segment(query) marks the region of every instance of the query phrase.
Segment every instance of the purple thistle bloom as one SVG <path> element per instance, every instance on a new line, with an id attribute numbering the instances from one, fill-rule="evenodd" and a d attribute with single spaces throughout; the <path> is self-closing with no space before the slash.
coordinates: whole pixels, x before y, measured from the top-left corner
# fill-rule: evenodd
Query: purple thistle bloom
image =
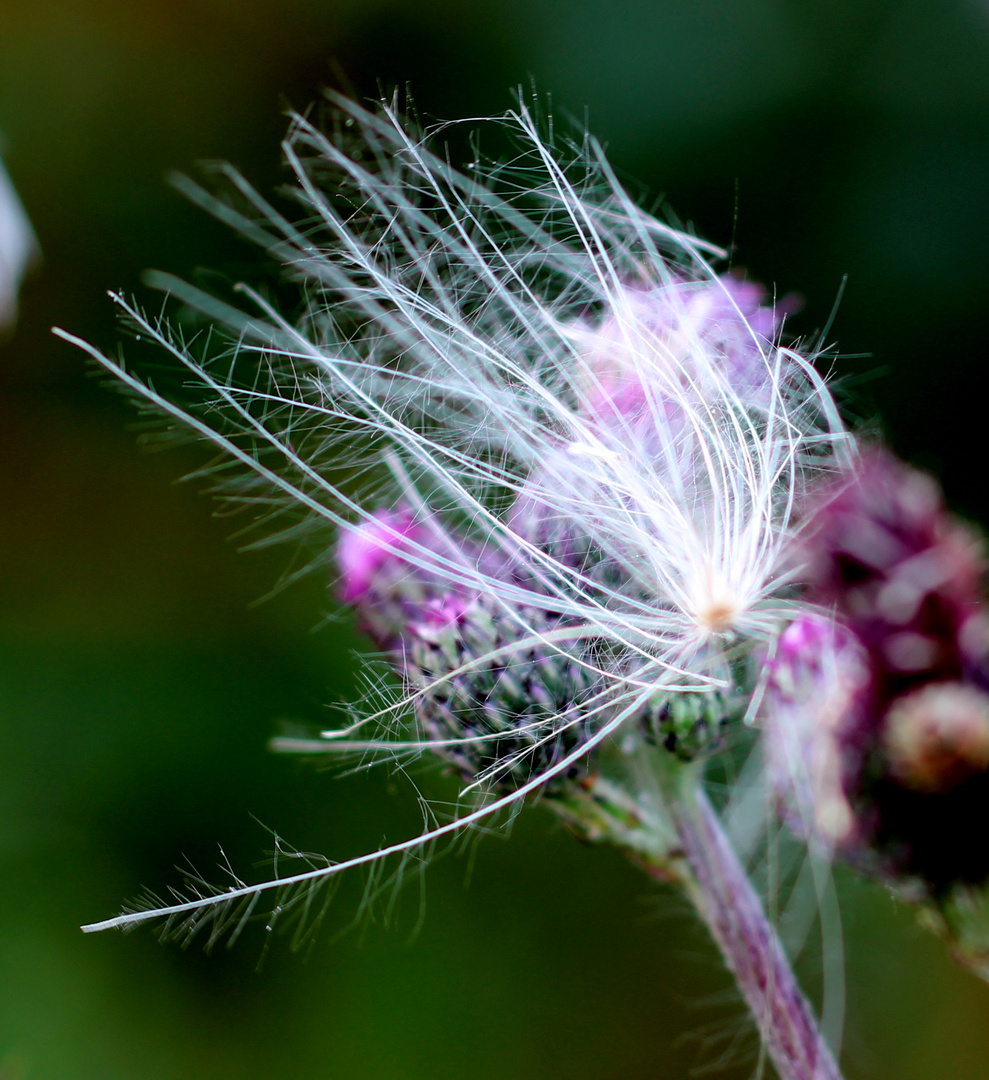
<path id="1" fill-rule="evenodd" d="M 336 559 L 341 574 L 340 599 L 347 604 L 363 604 L 387 565 L 392 561 L 407 562 L 400 554 L 411 537 L 421 542 L 426 530 L 416 523 L 414 513 L 409 507 L 394 511 L 379 511 L 361 527 L 343 535 L 338 544 Z"/>
<path id="2" fill-rule="evenodd" d="M 989 637 L 980 586 L 984 566 L 981 546 L 973 534 L 948 514 L 935 481 L 875 449 L 864 456 L 851 480 L 809 512 L 814 527 L 806 548 L 810 556 L 808 596 L 813 602 L 836 610 L 870 651 L 880 699 L 888 701 L 928 682 L 969 678 L 986 685 Z"/>
<path id="3" fill-rule="evenodd" d="M 654 358 L 679 350 L 702 348 L 718 361 L 716 370 L 747 401 L 769 386 L 770 375 L 763 356 L 772 347 L 784 315 L 792 308 L 788 304 L 778 309 L 761 306 L 766 293 L 762 286 L 726 274 L 714 280 L 682 280 L 650 290 L 630 287 L 621 299 L 626 312 L 614 311 L 586 332 L 587 360 L 595 382 L 586 407 L 602 424 L 656 423 L 656 415 L 649 409 L 648 392 L 654 374 L 648 370 L 637 371 L 634 365 L 635 349 L 629 349 L 629 332 L 641 335 Z"/>
<path id="4" fill-rule="evenodd" d="M 416 557 L 416 551 L 458 551 L 466 563 L 469 545 L 441 533 L 437 520 L 424 520 L 407 505 L 393 510 L 380 510 L 372 514 L 363 525 L 343 534 L 337 546 L 336 559 L 339 570 L 339 596 L 343 602 L 355 607 L 363 630 L 383 649 L 397 648 L 409 626 L 423 619 L 433 618 L 438 606 L 454 607 L 454 595 L 445 579 L 423 567 Z"/>
<path id="5" fill-rule="evenodd" d="M 938 895 L 959 881 L 980 882 L 989 877 L 989 845 L 971 835 L 972 824 L 989 816 L 989 709 L 986 612 L 980 589 L 983 564 L 980 546 L 969 530 L 949 516 L 934 481 L 877 450 L 870 450 L 846 482 L 817 501 L 807 514 L 815 524 L 804 545 L 808 560 L 807 600 L 833 613 L 831 619 L 803 616 L 784 633 L 769 667 L 765 725 L 767 754 L 777 787 L 802 821 L 812 821 L 818 837 L 844 846 L 848 855 L 893 879 L 918 878 Z"/>

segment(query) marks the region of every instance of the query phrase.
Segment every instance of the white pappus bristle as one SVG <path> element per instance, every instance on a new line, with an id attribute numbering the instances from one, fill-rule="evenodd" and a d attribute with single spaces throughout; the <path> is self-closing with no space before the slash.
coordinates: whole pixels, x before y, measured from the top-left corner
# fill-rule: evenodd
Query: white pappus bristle
<path id="1" fill-rule="evenodd" d="M 285 506 L 343 531 L 364 528 L 381 504 L 403 505 L 439 524 L 447 542 L 381 539 L 382 546 L 453 592 L 481 595 L 520 624 L 515 649 L 543 648 L 591 669 L 600 689 L 586 707 L 596 718 L 580 744 L 512 790 L 400 844 L 343 863 L 318 865 L 283 879 L 213 891 L 198 885 L 191 894 L 85 928 L 99 929 L 163 918 L 182 935 L 211 920 L 215 931 L 239 928 L 265 890 L 276 890 L 280 907 L 312 904 L 311 888 L 349 868 L 412 852 L 516 803 L 575 764 L 664 688 L 704 693 L 724 684 L 727 656 L 740 642 L 767 640 L 789 615 L 784 549 L 792 541 L 794 505 L 810 479 L 851 450 L 829 391 L 808 357 L 780 344 L 778 315 L 754 301 L 752 287 L 711 267 L 723 252 L 644 213 L 624 191 L 593 138 L 560 144 L 524 105 L 495 121 L 512 136 L 516 156 L 504 164 L 454 169 L 442 155 L 442 128 L 425 135 L 387 105 L 373 111 L 335 97 L 339 131 L 327 136 L 305 117 L 295 116 L 284 149 L 304 219 L 296 225 L 230 172 L 244 210 L 183 182 L 189 195 L 276 256 L 306 297 L 306 315 L 293 324 L 247 287 L 242 311 L 162 274 L 157 283 L 223 328 L 228 346 L 207 357 L 121 296 L 113 297 L 142 336 L 157 342 L 194 376 L 202 407 L 175 404 L 114 360 L 65 333 L 153 407 L 225 451 L 254 485 L 238 494 L 277 513 Z M 537 534 L 564 528 L 581 537 L 612 570 L 596 577 L 586 561 L 564 558 Z M 430 741 L 351 738 L 360 721 L 321 743 L 361 754 L 378 749 L 397 758 Z M 374 494 L 366 503 L 349 494 L 362 474 Z M 525 612 L 551 613 L 554 626 L 535 625 Z"/>

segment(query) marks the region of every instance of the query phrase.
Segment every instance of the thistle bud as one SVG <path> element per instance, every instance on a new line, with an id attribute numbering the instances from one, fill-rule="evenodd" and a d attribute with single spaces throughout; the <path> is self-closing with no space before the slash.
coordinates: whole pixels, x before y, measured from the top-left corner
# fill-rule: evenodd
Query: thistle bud
<path id="1" fill-rule="evenodd" d="M 445 601 L 408 628 L 406 670 L 412 685 L 422 690 L 417 700 L 418 718 L 424 733 L 469 782 L 484 777 L 492 787 L 508 791 L 546 771 L 584 743 L 602 702 L 603 680 L 589 664 L 581 664 L 570 650 L 555 649 L 542 638 L 562 624 L 559 617 L 531 608 L 509 613 L 487 598 L 479 597 L 465 605 Z M 563 779 L 575 779 L 587 772 L 584 764 L 572 767 Z"/>
<path id="2" fill-rule="evenodd" d="M 848 629 L 825 617 L 808 614 L 797 619 L 781 634 L 774 657 L 767 662 L 767 679 L 764 709 L 766 716 L 764 748 L 770 781 L 784 816 L 795 832 L 827 850 L 852 844 L 857 826 L 850 801 L 860 780 L 864 753 L 863 729 L 871 679 L 866 651 Z"/>
<path id="3" fill-rule="evenodd" d="M 737 704 L 728 692 L 715 690 L 708 692 L 675 692 L 661 694 L 643 710 L 639 718 L 642 734 L 648 743 L 662 747 L 682 761 L 691 761 L 723 748 L 725 731 L 731 719 L 738 712 Z"/>
<path id="4" fill-rule="evenodd" d="M 415 549 L 436 550 L 444 540 L 435 521 L 417 521 L 408 508 L 377 513 L 367 523 L 344 537 L 338 548 L 342 597 L 355 606 L 364 629 L 389 652 L 413 692 L 418 722 L 426 744 L 456 767 L 468 783 L 483 779 L 492 787 L 511 790 L 550 768 L 581 745 L 591 727 L 586 714 L 600 707 L 601 676 L 574 656 L 572 649 L 554 649 L 543 636 L 563 625 L 562 618 L 533 607 L 513 610 L 476 590 L 453 591 L 415 557 Z M 470 546 L 447 535 L 444 547 L 456 546 L 466 558 Z M 582 774 L 582 765 L 568 771 L 568 779 Z"/>

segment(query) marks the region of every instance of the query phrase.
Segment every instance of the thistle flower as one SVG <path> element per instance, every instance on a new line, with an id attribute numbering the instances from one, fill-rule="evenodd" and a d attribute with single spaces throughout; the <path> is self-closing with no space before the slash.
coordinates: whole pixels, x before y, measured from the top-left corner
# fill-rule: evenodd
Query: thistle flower
<path id="1" fill-rule="evenodd" d="M 405 630 L 441 602 L 446 582 L 441 576 L 425 574 L 406 558 L 413 545 L 437 548 L 438 535 L 436 523 L 419 521 L 409 506 L 398 510 L 378 512 L 361 527 L 344 533 L 337 546 L 336 559 L 340 572 L 340 600 L 355 607 L 361 619 L 362 628 L 381 648 L 392 649 L 397 647 Z"/>
<path id="2" fill-rule="evenodd" d="M 826 386 L 809 358 L 778 340 L 783 309 L 765 305 L 761 289 L 711 266 L 724 253 L 644 213 L 619 185 L 596 141 L 555 142 L 523 106 L 502 121 L 516 139 L 516 154 L 507 166 L 476 161 L 460 173 L 389 106 L 372 113 L 336 97 L 342 122 L 332 138 L 296 116 L 284 148 L 305 222 L 297 226 L 228 170 L 246 211 L 182 182 L 193 198 L 271 252 L 302 289 L 307 313 L 293 326 L 252 289 L 240 288 L 254 309 L 242 311 L 162 274 L 153 280 L 211 318 L 215 331 L 207 357 L 122 297 L 113 297 L 143 337 L 156 342 L 195 377 L 203 407 L 177 405 L 124 367 L 69 335 L 149 405 L 225 451 L 239 473 L 218 475 L 223 493 L 278 513 L 299 511 L 340 531 L 341 592 L 406 680 L 402 702 L 418 720 L 411 738 L 354 737 L 381 714 L 323 735 L 316 748 L 397 757 L 435 747 L 484 798 L 473 808 L 422 835 L 355 859 L 221 892 L 201 889 L 171 905 L 152 904 L 97 926 L 133 924 L 163 915 L 189 933 L 213 916 L 217 931 L 239 925 L 264 890 L 277 889 L 282 908 L 333 876 L 453 833 L 587 770 L 588 756 L 624 726 L 689 758 L 713 742 L 746 653 L 772 640 L 795 612 L 794 571 L 784 559 L 794 543 L 795 509 L 810 484 L 852 458 L 852 448 Z M 352 496 L 356 476 L 372 491 L 366 503 Z M 216 336 L 225 332 L 230 346 L 216 353 Z"/>
<path id="3" fill-rule="evenodd" d="M 783 634 L 769 669 L 765 727 L 767 753 L 776 786 L 804 830 L 911 895 L 942 901 L 958 885 L 981 885 L 989 879 L 989 848 L 971 829 L 989 813 L 989 639 L 986 607 L 981 597 L 982 553 L 973 533 L 950 517 L 933 480 L 873 449 L 839 488 L 812 504 L 813 531 L 807 536 L 808 600 L 831 612 L 831 617 L 803 616 Z"/>
<path id="4" fill-rule="evenodd" d="M 228 169 L 244 210 L 181 181 L 190 196 L 269 251 L 301 288 L 306 313 L 293 325 L 256 292 L 240 286 L 246 311 L 162 274 L 151 279 L 210 318 L 211 337 L 190 343 L 119 296 L 114 297 L 140 336 L 158 344 L 192 375 L 202 401 L 182 406 L 70 334 L 147 406 L 224 451 L 230 462 L 215 471 L 221 492 L 275 518 L 290 513 L 282 535 L 299 535 L 298 512 L 336 529 L 340 594 L 404 681 L 399 701 L 292 749 L 399 759 L 432 749 L 456 769 L 473 801 L 422 834 L 344 862 L 311 864 L 292 875 L 215 890 L 196 876 L 171 904 L 152 899 L 87 930 L 165 919 L 165 931 L 187 940 L 208 924 L 211 940 L 239 933 L 264 893 L 274 893 L 269 928 L 293 911 L 305 919 L 320 889 L 345 870 L 402 859 L 540 793 L 586 838 L 613 841 L 657 877 L 684 885 L 734 973 L 783 1080 L 838 1080 L 838 1071 L 756 895 L 701 788 L 704 758 L 751 689 L 747 659 L 806 609 L 796 595 L 796 511 L 808 488 L 852 461 L 855 452 L 813 359 L 781 343 L 783 306 L 766 305 L 762 289 L 711 266 L 724 253 L 645 214 L 620 187 L 596 141 L 557 142 L 523 105 L 503 119 L 517 150 L 505 166 L 476 160 L 460 173 L 390 106 L 373 113 L 335 97 L 339 123 L 332 137 L 296 116 L 284 148 L 304 222 L 294 224 Z M 395 717 L 409 717 L 411 729 L 396 736 Z"/>
<path id="5" fill-rule="evenodd" d="M 482 593 L 451 589 L 445 582 L 422 571 L 406 558 L 406 538 L 414 536 L 422 543 L 435 536 L 435 524 L 417 522 L 410 507 L 381 512 L 362 527 L 342 537 L 336 556 L 341 573 L 340 597 L 355 606 L 364 630 L 386 651 L 409 685 L 423 744 L 453 764 L 468 784 L 509 791 L 582 746 L 588 735 L 586 716 L 595 693 L 601 693 L 603 680 L 589 665 L 582 665 L 566 652 L 545 646 L 545 636 L 561 628 L 561 618 L 537 609 L 508 612 Z M 573 763 L 565 779 L 573 779 L 583 771 L 583 763 Z"/>

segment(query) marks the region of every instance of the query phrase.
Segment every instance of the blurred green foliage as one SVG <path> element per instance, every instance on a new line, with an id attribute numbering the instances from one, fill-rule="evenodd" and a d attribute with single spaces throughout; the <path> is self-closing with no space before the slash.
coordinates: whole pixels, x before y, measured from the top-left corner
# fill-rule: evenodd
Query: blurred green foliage
<path id="1" fill-rule="evenodd" d="M 725 1062 L 722 1076 L 750 1076 L 757 1047 L 712 948 L 677 899 L 654 888 L 610 852 L 580 848 L 537 809 L 518 820 L 509 844 L 486 838 L 473 858 L 446 857 L 427 872 L 423 928 L 417 883 L 402 892 L 392 930 L 372 921 L 343 934 L 360 900 L 360 882 L 346 884 L 307 960 L 258 928 L 229 953 L 158 947 L 151 935 L 82 937 L 77 924 L 109 914 L 144 885 L 164 892 L 183 856 L 210 872 L 223 850 L 239 868 L 252 865 L 273 842 L 258 820 L 298 847 L 338 858 L 412 832 L 420 821 L 413 783 L 375 773 L 338 779 L 267 754 L 265 744 L 282 719 L 324 726 L 331 706 L 359 693 L 350 623 L 334 614 L 321 571 L 257 605 L 293 563 L 287 548 L 239 555 L 235 522 L 212 518 L 209 497 L 173 481 L 203 462 L 193 449 L 141 454 L 130 408 L 47 331 L 56 323 L 113 351 L 119 338 L 105 289 L 139 290 L 144 267 L 258 278 L 261 259 L 167 188 L 163 174 L 207 159 L 230 159 L 265 190 L 278 183 L 283 106 L 306 107 L 327 84 L 366 94 L 409 83 L 422 114 L 445 118 L 501 112 L 519 82 L 552 93 L 558 113 L 588 118 L 618 166 L 713 241 L 735 244 L 737 265 L 807 304 L 790 328 L 811 338 L 825 325 L 845 274 L 849 282 L 831 333 L 844 352 L 833 363 L 853 415 L 887 433 L 902 454 L 940 473 L 957 508 L 989 523 L 989 491 L 981 475 L 989 236 L 989 2 L 978 0 L 425 0 L 416 5 L 380 0 L 0 0 L 0 120 L 7 162 L 45 248 L 45 267 L 26 287 L 20 328 L 0 349 L 0 1073 L 3 1080 L 164 1080 L 314 1076 L 339 1078 L 682 1077 L 695 1065 Z M 875 889 L 842 876 L 848 939 L 848 1077 L 974 1080 L 989 1075 L 989 990 L 959 970 Z M 442 798 L 450 785 L 428 768 L 413 779 Z M 817 963 L 810 954 L 803 973 L 813 986 Z"/>

